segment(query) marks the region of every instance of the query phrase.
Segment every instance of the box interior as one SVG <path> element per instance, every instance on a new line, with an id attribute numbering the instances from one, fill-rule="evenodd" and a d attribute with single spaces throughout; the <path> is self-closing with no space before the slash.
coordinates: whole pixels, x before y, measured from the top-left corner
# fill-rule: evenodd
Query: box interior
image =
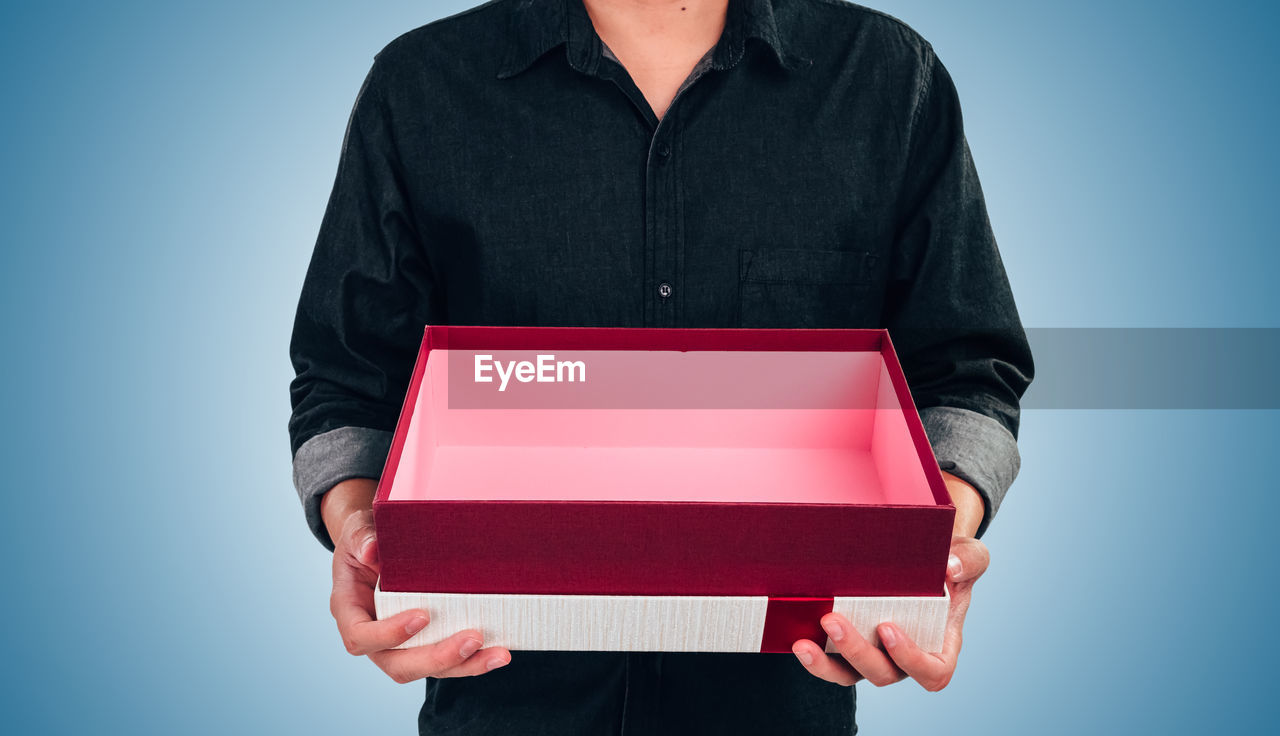
<path id="1" fill-rule="evenodd" d="M 590 372 L 585 383 L 508 382 L 507 391 L 497 391 L 497 382 L 476 385 L 469 372 L 477 351 L 501 360 L 533 357 L 532 351 L 430 350 L 400 459 L 387 499 L 391 501 L 553 501 L 558 500 L 930 505 L 936 504 L 880 351 L 561 351 L 560 358 L 582 359 Z"/>

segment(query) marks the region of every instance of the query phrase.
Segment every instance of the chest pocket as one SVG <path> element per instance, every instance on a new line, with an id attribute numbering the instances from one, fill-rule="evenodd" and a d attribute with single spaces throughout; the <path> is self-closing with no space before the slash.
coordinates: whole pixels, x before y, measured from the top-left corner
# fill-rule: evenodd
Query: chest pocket
<path id="1" fill-rule="evenodd" d="M 878 262 L 877 255 L 860 251 L 796 249 L 739 250 L 739 326 L 751 328 L 832 328 L 873 327 L 876 313 L 871 296 L 880 290 L 875 287 Z"/>

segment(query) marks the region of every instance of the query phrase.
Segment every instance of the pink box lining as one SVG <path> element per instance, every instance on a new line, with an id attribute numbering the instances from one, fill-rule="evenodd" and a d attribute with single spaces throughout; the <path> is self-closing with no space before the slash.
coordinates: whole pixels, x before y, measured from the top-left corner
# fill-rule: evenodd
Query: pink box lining
<path id="1" fill-rule="evenodd" d="M 457 408 L 459 392 L 450 393 L 449 349 L 431 349 L 397 471 L 387 497 L 391 501 L 549 501 L 553 500 L 937 505 L 881 352 L 716 352 L 644 351 L 641 361 L 615 362 L 613 371 L 601 370 L 601 356 L 591 356 L 595 382 L 588 381 L 597 402 L 620 408 L 590 409 L 522 408 Z M 669 405 L 673 388 L 698 386 L 690 399 L 714 395 L 710 408 L 629 408 L 649 404 L 645 391 Z M 779 408 L 731 408 L 734 391 L 752 392 L 745 403 Z M 510 385 L 510 389 L 572 391 L 572 385 Z M 780 381 L 778 366 L 795 365 L 801 380 Z M 503 357 L 503 351 L 454 350 L 467 359 L 477 351 Z M 624 378 L 626 365 L 642 367 L 643 373 Z M 840 408 L 784 408 L 789 404 Z M 642 395 L 618 395 L 624 390 Z"/>

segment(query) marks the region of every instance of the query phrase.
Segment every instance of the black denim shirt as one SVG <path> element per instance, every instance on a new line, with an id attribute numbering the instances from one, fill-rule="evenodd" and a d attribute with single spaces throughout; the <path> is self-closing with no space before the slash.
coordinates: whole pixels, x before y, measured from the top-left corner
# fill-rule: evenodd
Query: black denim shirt
<path id="1" fill-rule="evenodd" d="M 628 327 L 888 327 L 940 463 L 978 488 L 987 505 L 984 531 L 1017 471 L 1018 403 L 1032 376 L 1032 360 L 991 230 L 951 79 L 927 42 L 889 16 L 838 0 L 730 0 L 724 32 L 660 119 L 595 32 L 581 0 L 496 0 L 396 38 L 377 56 L 353 109 L 332 194 L 301 295 L 290 352 L 298 375 L 291 387 L 295 480 L 314 533 L 331 547 L 318 514 L 319 496 L 342 479 L 379 475 L 425 324 L 624 326 Z M 516 653 L 510 666 L 476 679 L 430 681 L 420 723 L 424 733 L 802 733 L 851 732 L 853 692 L 810 677 L 790 655 Z"/>

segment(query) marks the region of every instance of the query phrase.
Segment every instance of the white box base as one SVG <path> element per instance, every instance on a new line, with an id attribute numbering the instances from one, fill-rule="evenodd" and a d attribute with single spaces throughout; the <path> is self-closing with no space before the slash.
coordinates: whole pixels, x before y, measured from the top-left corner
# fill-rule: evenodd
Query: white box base
<path id="1" fill-rule="evenodd" d="M 593 651 L 748 652 L 760 652 L 769 597 L 466 594 L 386 592 L 375 589 L 376 612 L 379 620 L 410 609 L 426 609 L 432 618 L 428 626 L 399 648 L 432 644 L 470 627 L 483 632 L 486 646 L 501 646 L 514 650 Z M 855 628 L 874 645 L 880 645 L 875 626 L 891 620 L 925 651 L 941 652 L 950 595 L 945 592 L 940 597 L 835 597 L 832 609 L 848 618 Z M 836 651 L 830 641 L 820 642 L 828 652 Z"/>

